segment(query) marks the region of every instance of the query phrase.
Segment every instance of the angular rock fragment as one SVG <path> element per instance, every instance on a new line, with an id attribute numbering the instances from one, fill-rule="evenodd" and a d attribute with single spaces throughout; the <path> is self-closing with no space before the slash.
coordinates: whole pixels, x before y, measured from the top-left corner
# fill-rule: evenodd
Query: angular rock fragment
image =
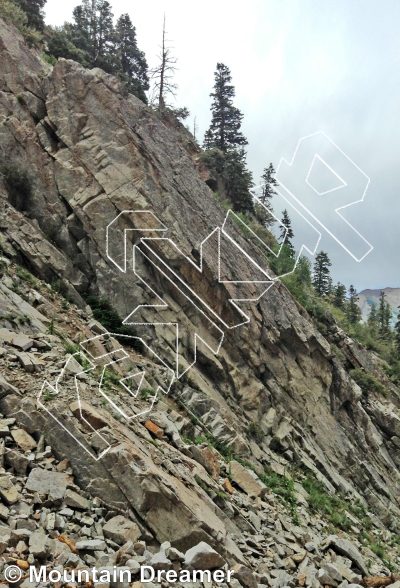
<path id="1" fill-rule="evenodd" d="M 246 566 L 241 564 L 237 564 L 231 568 L 235 572 L 233 577 L 237 579 L 244 588 L 257 588 L 257 582 L 251 570 Z"/>
<path id="2" fill-rule="evenodd" d="M 101 551 L 102 551 L 106 548 L 106 544 L 104 541 L 97 539 L 93 539 L 95 540 L 83 540 L 76 543 L 75 546 L 76 550 Z"/>
<path id="3" fill-rule="evenodd" d="M 192 445 L 190 448 L 194 459 L 200 463 L 210 475 L 214 480 L 218 481 L 219 476 L 220 472 L 220 468 L 216 456 L 212 452 L 208 445 Z"/>
<path id="4" fill-rule="evenodd" d="M 190 566 L 194 569 L 204 570 L 218 568 L 222 567 L 225 562 L 221 555 L 213 549 L 213 548 L 203 541 L 185 552 L 185 560 L 182 568 L 187 568 Z"/>
<path id="5" fill-rule="evenodd" d="M 236 461 L 231 461 L 229 465 L 232 479 L 237 485 L 249 495 L 253 494 L 257 497 L 263 498 L 269 489 L 261 481 L 253 471 L 244 467 Z"/>
<path id="6" fill-rule="evenodd" d="M 53 500 L 59 500 L 63 498 L 66 492 L 67 482 L 67 474 L 52 471 L 44 470 L 40 468 L 35 468 L 30 473 L 25 487 L 29 490 L 48 495 Z"/>
<path id="7" fill-rule="evenodd" d="M 0 331 L 0 341 L 5 342 L 15 347 L 23 352 L 28 350 L 33 346 L 33 342 L 30 338 L 23 334 L 18 334 L 3 328 Z"/>
<path id="8" fill-rule="evenodd" d="M 86 402 L 82 400 L 73 402 L 69 405 L 70 409 L 76 418 L 80 420 L 85 424 L 85 420 L 91 427 L 96 430 L 100 429 L 107 425 L 108 423 L 105 417 L 104 417 L 92 406 Z"/>
<path id="9" fill-rule="evenodd" d="M 70 489 L 68 489 L 65 494 L 65 503 L 70 507 L 84 510 L 88 510 L 90 506 L 90 501 L 85 498 L 76 492 Z"/>
<path id="10" fill-rule="evenodd" d="M 161 439 L 164 435 L 164 431 L 158 426 L 154 423 L 149 420 L 145 422 L 145 426 L 153 435 L 159 439 Z"/>
<path id="11" fill-rule="evenodd" d="M 11 434 L 14 440 L 22 450 L 27 451 L 32 451 L 37 445 L 36 441 L 23 429 L 16 429 L 11 431 Z"/>
<path id="12" fill-rule="evenodd" d="M 123 545 L 129 541 L 135 542 L 140 536 L 141 532 L 138 526 L 132 521 L 121 515 L 117 515 L 109 520 L 103 527 L 103 532 L 105 537 L 112 540 L 119 545 Z"/>
<path id="13" fill-rule="evenodd" d="M 32 533 L 29 538 L 29 551 L 35 558 L 40 559 L 45 559 L 50 553 L 51 548 L 51 544 L 49 538 L 43 531 L 39 530 Z"/>
<path id="14" fill-rule="evenodd" d="M 3 501 L 8 505 L 12 505 L 20 500 L 20 495 L 8 476 L 0 476 L 0 496 Z"/>

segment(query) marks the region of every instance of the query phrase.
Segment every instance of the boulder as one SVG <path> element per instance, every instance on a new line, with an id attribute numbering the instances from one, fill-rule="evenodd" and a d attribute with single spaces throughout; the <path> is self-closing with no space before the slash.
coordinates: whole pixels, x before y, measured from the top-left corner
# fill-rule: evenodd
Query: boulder
<path id="1" fill-rule="evenodd" d="M 26 489 L 37 492 L 40 494 L 47 494 L 51 500 L 59 500 L 63 499 L 66 492 L 67 480 L 68 476 L 64 473 L 62 473 L 35 468 L 30 473 L 26 485 Z"/>
<path id="2" fill-rule="evenodd" d="M 88 510 L 90 506 L 90 501 L 85 498 L 76 492 L 72 490 L 68 489 L 65 494 L 65 503 L 70 507 L 79 509 L 84 510 Z"/>
<path id="3" fill-rule="evenodd" d="M 173 562 L 178 561 L 182 562 L 185 560 L 185 556 L 182 552 L 172 547 L 170 547 L 166 549 L 165 553 L 168 559 Z"/>
<path id="4" fill-rule="evenodd" d="M 102 551 L 106 548 L 106 544 L 104 541 L 97 539 L 93 539 L 95 540 L 85 540 L 79 541 L 75 544 L 75 548 L 79 551 L 80 550 L 95 551 Z"/>
<path id="5" fill-rule="evenodd" d="M 364 576 L 368 575 L 368 571 L 367 566 L 361 554 L 355 546 L 355 545 L 348 540 L 339 538 L 335 535 L 329 535 L 323 542 L 320 546 L 321 550 L 325 550 L 329 547 L 333 548 L 336 552 L 350 559 L 357 568 L 361 571 Z"/>
<path id="6" fill-rule="evenodd" d="M 160 551 L 160 552 L 154 555 L 150 561 L 149 565 L 155 569 L 156 570 L 167 570 L 171 569 L 172 565 L 171 561 L 169 560 L 164 551 Z"/>
<path id="7" fill-rule="evenodd" d="M 70 404 L 69 407 L 75 417 L 83 422 L 84 425 L 88 423 L 94 430 L 100 429 L 107 425 L 108 423 L 105 417 L 104 417 L 92 406 L 86 402 L 82 400 L 76 401 Z"/>
<path id="8" fill-rule="evenodd" d="M 37 445 L 36 441 L 23 429 L 16 429 L 11 431 L 11 434 L 14 440 L 23 451 L 32 451 Z"/>
<path id="9" fill-rule="evenodd" d="M 192 445 L 190 448 L 194 459 L 200 463 L 210 475 L 214 480 L 218 481 L 220 470 L 219 464 L 217 459 L 211 450 L 208 445 Z"/>
<path id="10" fill-rule="evenodd" d="M 105 537 L 112 540 L 119 545 L 123 545 L 129 541 L 135 542 L 140 536 L 141 532 L 136 523 L 121 515 L 117 515 L 109 520 L 103 527 L 103 532 Z"/>
<path id="11" fill-rule="evenodd" d="M 0 476 L 0 496 L 3 501 L 8 505 L 12 505 L 20 500 L 20 495 L 8 476 Z"/>
<path id="12" fill-rule="evenodd" d="M 33 346 L 33 342 L 30 338 L 23 334 L 18 334 L 3 328 L 0 331 L 0 341 L 5 342 L 15 347 L 23 352 L 29 349 Z"/>
<path id="13" fill-rule="evenodd" d="M 149 420 L 145 422 L 145 426 L 153 435 L 159 439 L 161 439 L 164 435 L 164 431 L 158 426 L 154 423 Z"/>
<path id="14" fill-rule="evenodd" d="M 182 567 L 185 569 L 190 567 L 194 569 L 205 570 L 210 570 L 216 568 L 222 568 L 225 562 L 221 555 L 205 542 L 201 542 L 187 551 L 186 550 L 184 563 Z"/>
<path id="15" fill-rule="evenodd" d="M 11 533 L 11 529 L 8 527 L 0 526 L 0 554 L 3 554 L 5 550 L 6 550 L 10 543 Z"/>
<path id="16" fill-rule="evenodd" d="M 29 459 L 20 453 L 20 452 L 13 450 L 5 452 L 4 457 L 5 462 L 8 466 L 12 467 L 16 474 L 24 476 L 26 475 L 26 471 L 29 464 Z"/>
<path id="17" fill-rule="evenodd" d="M 15 394 L 21 396 L 21 394 L 17 388 L 8 382 L 6 378 L 1 374 L 0 375 L 0 398 L 2 398 L 8 395 L 9 394 Z"/>
<path id="18" fill-rule="evenodd" d="M 32 533 L 29 538 L 29 552 L 33 555 L 35 559 L 43 559 L 47 558 L 50 553 L 51 549 L 51 545 L 50 540 L 41 529 Z"/>
<path id="19" fill-rule="evenodd" d="M 242 564 L 238 564 L 232 567 L 232 569 L 234 572 L 234 576 L 244 588 L 257 588 L 257 582 L 252 572 L 249 568 Z"/>
<path id="20" fill-rule="evenodd" d="M 256 497 L 263 498 L 269 489 L 261 481 L 257 475 L 251 470 L 247 469 L 236 461 L 231 461 L 229 465 L 232 479 L 238 486 L 248 494 L 254 494 Z"/>

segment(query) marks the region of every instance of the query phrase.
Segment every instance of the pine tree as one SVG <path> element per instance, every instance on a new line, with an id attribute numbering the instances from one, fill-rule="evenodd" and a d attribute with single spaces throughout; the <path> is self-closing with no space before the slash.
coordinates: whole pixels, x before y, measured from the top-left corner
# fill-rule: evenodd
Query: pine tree
<path id="1" fill-rule="evenodd" d="M 379 306 L 377 314 L 378 316 L 379 336 L 383 339 L 388 339 L 390 336 L 390 323 L 392 316 L 392 311 L 390 306 L 386 300 L 386 295 L 384 291 L 380 292 Z"/>
<path id="2" fill-rule="evenodd" d="M 227 195 L 232 204 L 235 211 L 244 213 L 249 212 L 253 212 L 253 200 L 249 190 L 253 185 L 251 172 L 246 168 L 245 153 L 243 149 L 240 150 L 233 150 L 225 154 L 223 166 L 222 176 Z"/>
<path id="3" fill-rule="evenodd" d="M 203 149 L 206 150 L 210 150 L 214 148 L 213 136 L 211 131 L 209 130 L 208 129 L 205 133 L 203 141 Z"/>
<path id="4" fill-rule="evenodd" d="M 315 256 L 313 283 L 316 293 L 320 296 L 325 296 L 329 293 L 331 286 L 330 272 L 329 267 L 332 265 L 326 252 L 321 251 Z"/>
<path id="5" fill-rule="evenodd" d="M 261 187 L 261 195 L 259 199 L 263 206 L 262 206 L 257 202 L 255 206 L 256 216 L 261 224 L 268 228 L 275 222 L 275 218 L 273 215 L 273 209 L 271 201 L 276 192 L 273 188 L 274 186 L 279 185 L 274 176 L 275 172 L 272 162 L 269 167 L 264 169 L 263 175 L 261 177 L 262 182 Z"/>
<path id="6" fill-rule="evenodd" d="M 333 305 L 338 308 L 342 310 L 346 309 L 345 308 L 347 291 L 345 285 L 344 285 L 339 282 L 338 282 L 333 291 L 334 296 L 333 301 Z"/>
<path id="7" fill-rule="evenodd" d="M 377 330 L 379 321 L 378 318 L 377 306 L 375 302 L 372 302 L 371 305 L 369 313 L 367 322 L 372 331 L 376 331 Z"/>
<path id="8" fill-rule="evenodd" d="M 117 21 L 115 31 L 116 48 L 121 63 L 122 75 L 126 80 L 128 90 L 130 91 L 144 102 L 147 103 L 147 98 L 145 92 L 149 87 L 148 67 L 144 53 L 138 49 L 136 37 L 136 30 L 132 23 L 128 14 L 122 14 Z"/>
<path id="9" fill-rule="evenodd" d="M 43 31 L 44 27 L 44 14 L 43 9 L 47 0 L 12 0 L 26 13 L 28 20 L 27 25 L 31 27 L 40 31 Z"/>
<path id="10" fill-rule="evenodd" d="M 118 73 L 120 66 L 115 51 L 115 40 L 113 22 L 113 14 L 111 10 L 111 6 L 107 0 L 82 0 L 82 4 L 74 8 L 73 13 L 74 24 L 66 24 L 64 28 L 70 40 L 75 46 L 88 54 L 90 61 L 90 67 L 99 67 L 110 73 Z"/>
<path id="11" fill-rule="evenodd" d="M 218 63 L 214 76 L 215 77 L 214 92 L 209 95 L 213 98 L 211 109 L 212 113 L 212 121 L 208 132 L 207 139 L 208 148 L 217 148 L 221 150 L 225 153 L 231 149 L 246 145 L 248 142 L 244 136 L 240 131 L 241 123 L 243 116 L 239 109 L 233 106 L 233 99 L 235 96 L 235 90 L 233 85 L 231 85 L 231 74 L 229 68 L 222 63 Z"/>
<path id="12" fill-rule="evenodd" d="M 400 357 L 400 311 L 397 317 L 398 319 L 395 326 L 395 344 L 398 356 Z M 400 310 L 400 306 L 397 308 Z"/>
<path id="13" fill-rule="evenodd" d="M 293 251 L 294 248 L 290 239 L 294 238 L 294 234 L 291 225 L 291 221 L 286 208 L 282 213 L 283 215 L 280 228 L 281 233 L 279 239 L 281 244 L 289 245 Z"/>
<path id="14" fill-rule="evenodd" d="M 349 290 L 349 298 L 347 308 L 347 317 L 350 324 L 355 324 L 359 322 L 361 318 L 361 310 L 357 303 L 358 301 L 357 292 L 353 285 L 350 285 Z"/>

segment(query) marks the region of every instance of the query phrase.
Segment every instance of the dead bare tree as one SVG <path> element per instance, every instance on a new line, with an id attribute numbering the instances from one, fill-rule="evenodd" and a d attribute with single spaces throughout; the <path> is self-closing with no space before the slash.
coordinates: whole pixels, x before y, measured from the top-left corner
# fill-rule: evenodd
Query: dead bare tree
<path id="1" fill-rule="evenodd" d="M 169 40 L 166 39 L 165 16 L 164 14 L 162 41 L 161 50 L 159 57 L 160 64 L 151 71 L 151 76 L 154 81 L 153 91 L 153 95 L 158 103 L 157 106 L 160 117 L 164 113 L 166 106 L 166 100 L 168 93 L 175 98 L 177 87 L 172 81 L 174 74 L 177 69 L 175 65 L 177 62 L 177 58 L 173 57 L 171 53 L 172 47 L 168 46 Z"/>

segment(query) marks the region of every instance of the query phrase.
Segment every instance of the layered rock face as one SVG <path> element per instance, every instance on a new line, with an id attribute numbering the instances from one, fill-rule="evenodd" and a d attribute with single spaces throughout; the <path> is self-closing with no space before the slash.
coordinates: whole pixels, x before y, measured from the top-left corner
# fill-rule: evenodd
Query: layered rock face
<path id="1" fill-rule="evenodd" d="M 133 322 L 146 324 L 136 329 L 167 366 L 174 366 L 176 345 L 175 324 L 179 324 L 178 373 L 182 373 L 195 358 L 194 334 L 199 332 L 204 342 L 198 345 L 195 365 L 172 385 L 171 394 L 182 403 L 201 427 L 238 455 L 262 469 L 265 464 L 280 475 L 291 461 L 312 471 L 331 493 L 340 492 L 361 500 L 373 514 L 375 524 L 395 530 L 399 527 L 399 391 L 388 383 L 386 398 L 373 391 L 366 396 L 345 371 L 350 367 L 379 369 L 379 361 L 332 326 L 327 341 L 281 283 L 277 282 L 263 295 L 266 268 L 262 248 L 252 243 L 234 222 L 228 221 L 224 235 L 216 233 L 201 245 L 217 227 L 223 227 L 226 213 L 200 175 L 195 160 L 196 149 L 188 132 L 162 123 L 152 111 L 133 96 L 124 94 L 116 79 L 99 70 L 87 71 L 74 62 L 60 59 L 53 68 L 26 47 L 14 29 L 0 20 L 0 147 L 4 165 L 18 165 L 26 174 L 26 184 L 15 186 L 6 178 L 0 184 L 0 239 L 3 252 L 47 282 L 61 281 L 72 300 L 85 310 L 84 295 L 90 293 L 108 300 L 124 319 L 136 309 Z M 219 549 L 240 563 L 242 554 L 229 541 L 230 524 L 220 512 L 208 511 L 181 481 L 159 480 L 160 474 L 147 450 L 142 452 L 133 436 L 128 450 L 114 447 L 96 466 L 86 457 L 80 483 L 99 487 L 99 469 L 107 482 L 102 488 L 116 504 L 129 504 L 161 541 L 170 540 L 180 550 L 187 539 L 179 523 L 183 504 L 188 526 L 197 528 L 191 544 L 204 540 L 225 547 Z M 36 413 L 29 399 L 20 408 L 12 403 L 3 410 L 18 412 L 28 428 L 45 427 L 53 449 L 61 454 L 67 445 L 76 469 L 83 458 L 73 439 L 57 435 L 57 428 L 50 416 Z M 172 241 L 151 241 L 151 252 L 138 258 L 136 275 L 132 270 L 132 244 L 144 237 L 158 238 L 161 225 L 168 230 L 161 234 Z M 173 269 L 201 299 L 205 313 L 170 278 Z M 160 498 L 166 529 L 158 528 L 157 514 L 149 500 L 153 483 Z M 244 321 L 240 311 L 228 301 L 232 298 L 253 300 L 236 304 L 251 320 L 236 328 L 230 328 Z M 147 381 L 160 362 L 149 356 L 145 368 Z M 135 215 L 123 215 L 113 225 L 107 254 L 107 227 L 124 211 L 136 211 Z M 125 234 L 127 238 L 127 267 L 124 273 L 111 258 L 123 267 Z M 342 349 L 341 361 L 331 349 L 330 341 Z M 165 307 L 144 307 L 158 302 L 155 293 L 163 298 Z M 138 211 L 150 213 L 143 225 Z M 169 269 L 162 273 L 156 268 L 164 263 Z M 132 490 L 132 485 L 145 488 L 142 493 Z M 251 431 L 261 431 L 256 442 Z M 201 271 L 195 267 L 203 259 Z M 143 477 L 141 470 L 153 473 Z"/>

